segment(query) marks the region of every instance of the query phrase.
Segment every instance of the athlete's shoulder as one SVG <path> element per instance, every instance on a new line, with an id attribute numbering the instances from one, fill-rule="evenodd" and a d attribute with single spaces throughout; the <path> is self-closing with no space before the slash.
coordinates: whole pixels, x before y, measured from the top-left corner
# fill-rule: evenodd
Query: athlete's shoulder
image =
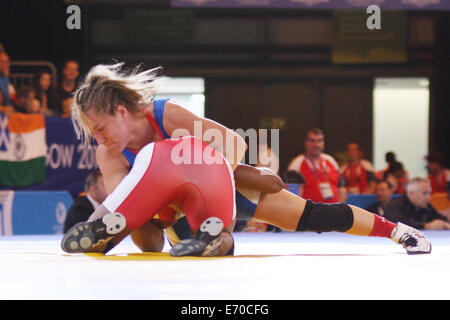
<path id="1" fill-rule="evenodd" d="M 145 112 L 149 114 L 154 118 L 155 118 L 155 109 L 157 109 L 163 107 L 164 111 L 164 115 L 166 112 L 166 108 L 168 104 L 174 104 L 172 103 L 173 102 L 169 103 L 170 99 L 156 99 L 145 105 Z"/>
<path id="2" fill-rule="evenodd" d="M 203 128 L 207 127 L 204 123 L 206 119 L 198 116 L 179 104 L 179 103 L 173 100 L 168 100 L 165 102 L 164 113 L 164 118 L 163 122 L 164 128 L 167 134 L 171 136 L 193 135 L 196 122 L 197 121 L 203 122 Z"/>
<path id="3" fill-rule="evenodd" d="M 322 153 L 322 158 L 331 165 L 337 170 L 339 171 L 339 166 L 337 162 L 334 158 L 334 157 L 328 154 Z"/>
<path id="4" fill-rule="evenodd" d="M 300 167 L 304 161 L 305 159 L 304 153 L 299 155 L 293 158 L 288 166 L 288 170 L 300 171 Z"/>
<path id="5" fill-rule="evenodd" d="M 373 164 L 369 161 L 365 159 L 362 159 L 360 162 L 362 166 L 363 166 L 366 171 L 370 171 L 374 172 L 375 170 Z"/>
<path id="6" fill-rule="evenodd" d="M 343 171 L 347 170 L 348 166 L 348 163 L 345 163 L 340 169 L 341 172 L 345 172 Z"/>
<path id="7" fill-rule="evenodd" d="M 171 99 L 169 99 L 165 101 L 164 106 L 164 117 L 166 118 L 168 117 L 172 119 L 176 119 L 178 118 L 182 119 L 185 115 L 186 112 L 191 113 L 186 108 L 181 105 L 176 101 Z"/>

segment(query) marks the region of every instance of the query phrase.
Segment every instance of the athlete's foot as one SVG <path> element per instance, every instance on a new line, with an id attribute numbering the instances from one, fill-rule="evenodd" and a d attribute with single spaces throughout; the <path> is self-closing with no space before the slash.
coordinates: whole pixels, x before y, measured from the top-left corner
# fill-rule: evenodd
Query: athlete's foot
<path id="1" fill-rule="evenodd" d="M 188 239 L 182 240 L 172 247 L 170 251 L 170 255 L 175 257 L 190 256 L 206 256 L 204 257 L 216 256 L 218 255 L 219 249 L 221 243 L 221 239 L 217 238 L 208 244 L 202 240 L 191 238 L 193 239 Z"/>
<path id="2" fill-rule="evenodd" d="M 220 246 L 222 242 L 221 239 L 221 235 L 223 228 L 223 222 L 218 218 L 212 217 L 205 220 L 200 227 L 200 230 L 197 231 L 192 239 L 186 239 L 179 242 L 170 250 L 170 254 L 175 257 L 188 256 L 218 256 Z"/>
<path id="3" fill-rule="evenodd" d="M 220 248 L 219 246 L 217 256 L 233 256 L 234 254 L 234 240 L 233 236 L 230 233 L 223 231 L 220 236 L 221 240 Z"/>
<path id="4" fill-rule="evenodd" d="M 90 252 L 91 248 L 104 242 L 108 242 L 116 234 L 122 231 L 126 225 L 126 221 L 124 216 L 118 213 L 111 213 L 92 221 L 79 223 L 75 225 L 66 232 L 61 243 L 61 248 L 68 253 Z M 108 248 L 109 251 L 112 248 Z"/>
<path id="5" fill-rule="evenodd" d="M 423 233 L 413 228 L 402 223 L 398 223 L 396 228 L 392 231 L 391 238 L 394 241 L 403 245 L 406 250 L 408 254 L 427 254 L 431 252 L 431 244 L 428 240 Z"/>

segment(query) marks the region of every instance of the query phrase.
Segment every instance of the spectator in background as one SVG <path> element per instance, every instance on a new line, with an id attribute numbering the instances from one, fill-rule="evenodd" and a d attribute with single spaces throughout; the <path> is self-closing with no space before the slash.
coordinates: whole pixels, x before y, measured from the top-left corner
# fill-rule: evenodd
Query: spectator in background
<path id="1" fill-rule="evenodd" d="M 87 177 L 85 183 L 85 195 L 82 195 L 77 198 L 69 209 L 66 220 L 65 220 L 63 232 L 67 232 L 72 226 L 80 222 L 87 221 L 90 216 L 99 205 L 103 202 L 107 195 L 106 193 L 102 175 L 101 175 L 100 171 L 96 170 L 90 173 Z"/>
<path id="2" fill-rule="evenodd" d="M 385 172 L 387 172 L 389 169 L 391 164 L 397 161 L 395 153 L 391 151 L 390 151 L 385 154 L 385 162 L 387 163 L 387 167 L 386 168 L 376 172 L 376 177 L 378 180 L 382 180 L 384 176 Z"/>
<path id="3" fill-rule="evenodd" d="M 385 160 L 388 165 L 387 168 L 388 169 L 391 164 L 397 161 L 395 153 L 391 151 L 390 151 L 385 154 Z"/>
<path id="4" fill-rule="evenodd" d="M 446 183 L 446 193 L 435 193 L 431 195 L 430 204 L 440 213 L 449 219 L 450 219 L 450 181 Z"/>
<path id="5" fill-rule="evenodd" d="M 394 189 L 394 193 L 399 194 L 404 194 L 406 191 L 406 187 L 409 181 L 408 173 L 407 172 L 404 168 L 402 163 L 396 161 L 390 165 L 388 170 L 384 173 L 383 179 L 387 180 L 393 185 Z"/>
<path id="6" fill-rule="evenodd" d="M 32 99 L 30 103 L 27 105 L 26 109 L 26 113 L 31 114 L 40 113 L 38 114 L 43 114 L 44 112 L 44 111 L 40 102 L 38 99 Z"/>
<path id="7" fill-rule="evenodd" d="M 301 173 L 294 170 L 290 170 L 285 173 L 284 178 L 283 180 L 287 189 L 301 197 L 303 196 L 305 182 L 306 182 L 304 177 Z M 288 186 L 289 184 L 293 184 L 298 185 L 298 190 L 291 190 Z"/>
<path id="8" fill-rule="evenodd" d="M 428 165 L 427 164 L 428 174 L 428 178 L 430 181 L 432 189 L 432 193 L 430 203 L 436 210 L 448 218 L 450 218 L 450 170 L 445 168 L 445 162 L 440 152 L 431 152 L 426 158 Z"/>
<path id="9" fill-rule="evenodd" d="M 345 185 L 349 194 L 370 194 L 375 193 L 376 181 L 373 164 L 363 158 L 363 152 L 358 144 L 354 142 L 348 143 L 346 153 L 347 153 L 348 161 L 341 169 L 342 176 L 345 181 Z"/>
<path id="10" fill-rule="evenodd" d="M 417 229 L 436 230 L 446 230 L 450 229 L 450 224 L 445 216 L 440 214 L 430 205 L 431 187 L 429 180 L 422 178 L 414 178 L 408 183 L 406 194 L 398 198 L 393 199 L 386 207 L 384 217 L 393 222 L 402 222 Z"/>
<path id="11" fill-rule="evenodd" d="M 32 110 L 32 106 L 33 102 L 36 98 L 36 92 L 34 87 L 27 85 L 22 85 L 19 89 L 17 93 L 17 97 L 14 106 L 16 112 L 28 113 L 29 110 Z"/>
<path id="12" fill-rule="evenodd" d="M 79 63 L 74 60 L 67 60 L 62 71 L 62 79 L 60 84 L 58 88 L 59 104 L 60 106 L 64 99 L 72 97 L 73 92 L 75 91 L 78 85 L 77 81 L 80 74 L 79 71 Z"/>
<path id="13" fill-rule="evenodd" d="M 379 180 L 376 184 L 376 196 L 378 201 L 367 209 L 367 211 L 383 216 L 384 215 L 384 211 L 387 206 L 390 202 L 392 198 L 394 191 L 392 184 L 387 180 Z"/>
<path id="14" fill-rule="evenodd" d="M 45 70 L 41 70 L 36 73 L 34 80 L 34 86 L 36 90 L 36 97 L 40 102 L 43 114 L 47 116 L 56 115 L 61 115 L 60 107 L 56 98 L 56 93 L 52 82 L 52 78 L 51 73 Z"/>
<path id="15" fill-rule="evenodd" d="M 288 166 L 288 170 L 293 170 L 301 173 L 305 178 L 306 182 L 304 187 L 303 198 L 310 199 L 315 202 L 324 202 L 329 203 L 342 202 L 346 202 L 346 190 L 342 178 L 340 174 L 338 165 L 333 157 L 323 152 L 325 144 L 323 131 L 317 128 L 313 128 L 308 131 L 304 144 L 305 149 L 305 153 L 294 158 Z"/>
<path id="16" fill-rule="evenodd" d="M 11 103 L 9 99 L 9 67 L 10 63 L 9 56 L 4 52 L 0 52 L 0 90 L 2 93 L 3 98 L 4 102 L 4 105 L 10 105 Z"/>
<path id="17" fill-rule="evenodd" d="M 3 93 L 0 89 L 0 112 L 2 112 L 8 115 L 9 114 L 15 111 L 14 107 L 12 106 L 6 106 L 4 102 Z"/>
<path id="18" fill-rule="evenodd" d="M 9 75 L 10 77 L 10 59 L 9 55 L 5 52 L 0 52 L 0 91 L 2 91 L 5 106 L 12 106 L 16 94 L 14 86 L 10 82 Z"/>
<path id="19" fill-rule="evenodd" d="M 430 181 L 432 189 L 432 194 L 439 193 L 446 193 L 446 185 L 450 178 L 450 171 L 445 168 L 444 160 L 440 152 L 431 152 L 426 158 L 428 165 L 427 164 L 428 174 L 428 178 Z"/>
<path id="20" fill-rule="evenodd" d="M 72 108 L 73 98 L 67 98 L 62 101 L 62 112 L 61 116 L 64 117 L 71 117 L 72 112 Z"/>

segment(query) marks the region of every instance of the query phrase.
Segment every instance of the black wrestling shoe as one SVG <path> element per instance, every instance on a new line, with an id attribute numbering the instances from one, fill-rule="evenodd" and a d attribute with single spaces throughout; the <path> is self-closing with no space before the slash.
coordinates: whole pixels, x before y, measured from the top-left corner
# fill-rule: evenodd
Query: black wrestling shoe
<path id="1" fill-rule="evenodd" d="M 170 251 L 170 255 L 175 257 L 188 256 L 201 256 L 204 251 L 206 247 L 206 243 L 203 241 L 196 239 L 191 239 L 193 238 L 189 239 L 186 239 L 182 240 L 172 247 Z"/>
<path id="2" fill-rule="evenodd" d="M 87 222 L 81 222 L 75 225 L 66 232 L 62 240 L 61 245 L 62 250 L 68 253 L 75 253 L 88 252 L 92 247 L 101 243 L 109 241 L 114 235 L 122 231 L 126 225 L 126 221 L 124 216 L 118 213 L 110 213 L 98 219 Z"/>
<path id="3" fill-rule="evenodd" d="M 195 238 L 182 240 L 172 247 L 170 251 L 170 255 L 175 257 L 188 256 L 216 256 L 221 243 L 220 237 L 218 237 L 208 244 L 201 240 Z"/>
<path id="4" fill-rule="evenodd" d="M 221 242 L 220 236 L 223 229 L 223 223 L 221 219 L 213 217 L 204 221 L 192 239 L 186 239 L 179 242 L 171 248 L 170 255 L 175 257 L 188 256 L 217 256 Z"/>

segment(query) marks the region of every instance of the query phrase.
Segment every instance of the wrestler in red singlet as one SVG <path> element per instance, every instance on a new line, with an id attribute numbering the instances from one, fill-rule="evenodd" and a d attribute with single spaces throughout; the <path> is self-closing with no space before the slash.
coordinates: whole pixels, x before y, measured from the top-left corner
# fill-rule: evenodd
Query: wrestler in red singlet
<path id="1" fill-rule="evenodd" d="M 114 245 L 110 240 L 112 235 L 122 231 L 126 227 L 133 230 L 139 228 L 158 213 L 161 220 L 172 221 L 176 219 L 174 210 L 167 210 L 171 204 L 178 205 L 185 214 L 190 227 L 195 233 L 193 238 L 180 241 L 171 249 L 170 254 L 174 256 L 193 255 L 214 255 L 220 244 L 220 234 L 234 219 L 236 214 L 235 199 L 235 189 L 232 168 L 221 153 L 217 151 L 207 143 L 194 137 L 185 137 L 177 139 L 169 139 L 149 144 L 140 150 L 129 173 L 94 213 L 105 210 L 110 213 L 92 221 L 82 222 L 72 227 L 65 235 L 61 243 L 62 250 L 70 253 L 85 252 L 103 241 L 108 241 L 104 253 L 108 252 Z"/>
<path id="2" fill-rule="evenodd" d="M 193 231 L 198 231 L 202 223 L 210 217 L 216 217 L 222 220 L 224 228 L 231 223 L 235 215 L 234 183 L 232 171 L 226 159 L 210 145 L 194 137 L 187 137 L 178 139 L 169 139 L 149 144 L 138 153 L 133 167 L 130 172 L 103 204 L 109 211 L 121 213 L 126 219 L 127 228 L 135 229 L 147 222 L 158 212 L 161 220 L 174 220 L 173 211 L 160 211 L 172 203 L 179 204 L 184 212 Z"/>

